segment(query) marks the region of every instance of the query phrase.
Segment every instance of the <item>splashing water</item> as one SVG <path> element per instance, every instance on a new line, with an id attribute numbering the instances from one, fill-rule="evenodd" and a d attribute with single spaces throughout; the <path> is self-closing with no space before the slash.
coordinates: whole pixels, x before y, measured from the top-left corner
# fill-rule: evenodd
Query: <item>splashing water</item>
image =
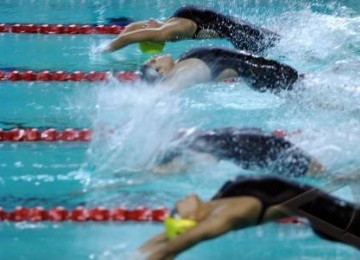
<path id="1" fill-rule="evenodd" d="M 177 98 L 169 92 L 162 89 L 151 88 L 140 84 L 131 86 L 119 83 L 115 81 L 110 81 L 109 83 L 101 87 L 96 90 L 96 113 L 93 119 L 94 136 L 88 151 L 88 158 L 96 174 L 108 176 L 111 178 L 115 174 L 138 172 L 144 171 L 150 167 L 158 150 L 170 141 L 176 131 L 178 123 L 181 119 Z"/>

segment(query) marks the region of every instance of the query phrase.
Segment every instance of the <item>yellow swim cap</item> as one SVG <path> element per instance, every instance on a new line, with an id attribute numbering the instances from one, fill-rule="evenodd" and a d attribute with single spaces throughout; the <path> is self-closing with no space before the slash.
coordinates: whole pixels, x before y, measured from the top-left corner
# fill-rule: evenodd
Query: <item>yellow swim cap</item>
<path id="1" fill-rule="evenodd" d="M 178 218 L 168 217 L 164 222 L 166 233 L 169 239 L 172 239 L 188 230 L 189 229 L 195 227 L 197 224 L 197 222 L 193 220 L 188 219 L 184 219 Z"/>
<path id="2" fill-rule="evenodd" d="M 165 46 L 165 42 L 151 42 L 147 41 L 145 42 L 141 42 L 139 43 L 139 47 L 142 52 L 153 54 L 161 52 L 164 48 Z"/>

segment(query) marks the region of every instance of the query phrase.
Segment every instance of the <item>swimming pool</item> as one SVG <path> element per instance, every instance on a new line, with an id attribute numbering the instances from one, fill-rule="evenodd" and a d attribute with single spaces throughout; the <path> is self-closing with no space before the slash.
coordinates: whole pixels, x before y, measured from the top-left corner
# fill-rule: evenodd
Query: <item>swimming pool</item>
<path id="1" fill-rule="evenodd" d="M 247 172 L 225 162 L 215 165 L 198 167 L 183 175 L 157 177 L 143 170 L 155 150 L 179 127 L 213 128 L 226 126 L 259 127 L 268 130 L 280 128 L 290 132 L 301 129 L 301 134 L 292 136 L 293 141 L 318 158 L 331 170 L 343 171 L 359 165 L 357 157 L 360 153 L 359 91 L 360 77 L 358 70 L 360 63 L 360 6 L 358 1 L 283 1 L 251 0 L 240 3 L 236 1 L 200 1 L 196 2 L 277 30 L 283 35 L 281 42 L 264 55 L 288 63 L 308 75 L 302 86 L 305 90 L 279 96 L 252 91 L 241 82 L 233 83 L 204 84 L 170 95 L 155 90 L 112 81 L 108 83 L 70 82 L 0 82 L 0 128 L 27 127 L 81 128 L 88 127 L 96 130 L 92 143 L 34 143 L 30 142 L 16 143 L 0 142 L 0 187 L 1 207 L 11 209 L 18 205 L 51 207 L 59 204 L 71 208 L 79 204 L 88 206 L 103 205 L 110 207 L 120 204 L 129 208 L 145 205 L 151 208 L 164 205 L 170 207 L 174 201 L 194 190 L 207 199 L 229 178 Z M 133 251 L 145 240 L 163 228 L 160 224 L 142 223 L 19 223 L 0 223 L 0 259 L 105 259 L 134 258 Z M 111 55 L 95 54 L 96 47 L 114 36 L 108 35 L 53 35 L 0 33 L 0 67 L 17 67 L 36 70 L 135 70 L 148 56 L 132 46 Z M 248 259 L 315 259 L 320 258 L 357 259 L 357 251 L 349 247 L 319 240 L 306 225 L 288 225 L 271 224 L 231 233 L 221 238 L 204 243 L 181 255 L 179 259 L 236 259 L 240 257 Z M 192 1 L 89 1 L 58 0 L 16 1 L 4 0 L 0 2 L 0 23 L 104 23 L 107 17 L 127 16 L 138 19 L 166 17 L 181 5 Z M 230 46 L 225 41 L 208 40 L 203 42 L 191 41 L 167 44 L 165 51 L 177 55 L 189 48 L 206 44 Z M 90 187 L 116 183 L 117 189 L 99 189 Z M 99 135 L 104 129 L 118 130 L 110 135 Z M 348 189 L 337 193 L 352 200 Z M 85 188 L 90 191 L 84 196 L 74 192 Z M 325 180 L 305 180 L 322 186 Z"/>

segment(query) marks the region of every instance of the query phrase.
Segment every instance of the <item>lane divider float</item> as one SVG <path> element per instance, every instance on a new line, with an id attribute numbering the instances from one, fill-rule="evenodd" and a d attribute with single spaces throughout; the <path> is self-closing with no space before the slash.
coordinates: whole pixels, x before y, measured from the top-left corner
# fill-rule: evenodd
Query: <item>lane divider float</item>
<path id="1" fill-rule="evenodd" d="M 16 70 L 10 71 L 4 71 L 0 70 L 0 81 L 45 81 L 43 82 L 52 81 L 105 81 L 109 79 L 109 77 L 114 77 L 121 81 L 136 81 L 139 77 L 139 72 L 122 71 L 118 72 L 100 71 L 89 71 L 91 72 L 77 71 L 70 72 L 64 71 L 51 71 L 47 70 L 41 71 L 31 71 L 33 70 L 21 71 Z"/>
<path id="2" fill-rule="evenodd" d="M 90 209 L 80 206 L 70 210 L 60 206 L 55 207 L 51 209 L 45 209 L 42 207 L 26 208 L 28 207 L 18 206 L 14 210 L 8 211 L 0 208 L 0 221 L 8 221 L 12 222 L 27 221 L 33 222 L 48 221 L 60 222 L 67 221 L 83 222 L 88 221 L 109 222 L 110 221 L 152 221 L 159 222 L 164 220 L 168 216 L 169 212 L 166 208 L 163 207 L 151 210 L 145 207 L 140 207 L 133 209 L 128 209 L 121 207 L 114 208 L 96 207 Z"/>
<path id="3" fill-rule="evenodd" d="M 6 130 L 0 129 L 0 142 L 5 141 L 11 142 L 32 141 L 30 142 L 43 141 L 49 142 L 64 141 L 70 142 L 79 141 L 86 142 L 91 140 L 92 134 L 93 134 L 91 130 L 87 128 L 81 129 L 76 129 L 70 128 L 62 130 L 57 130 L 53 128 L 42 129 L 34 128 L 15 128 L 11 129 Z"/>
<path id="4" fill-rule="evenodd" d="M 0 33 L 22 33 L 45 34 L 118 34 L 122 32 L 125 26 L 113 25 L 101 25 L 79 24 L 29 24 L 22 24 L 18 23 L 16 24 L 12 24 L 0 23 Z"/>

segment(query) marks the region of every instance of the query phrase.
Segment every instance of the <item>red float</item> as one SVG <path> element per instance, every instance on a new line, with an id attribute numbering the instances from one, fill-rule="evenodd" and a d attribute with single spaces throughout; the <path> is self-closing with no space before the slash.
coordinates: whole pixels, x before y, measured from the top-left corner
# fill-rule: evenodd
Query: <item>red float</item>
<path id="1" fill-rule="evenodd" d="M 144 207 L 139 207 L 136 209 L 132 210 L 128 210 L 126 214 L 126 218 L 127 220 L 138 221 L 145 221 L 150 220 L 152 219 L 151 212 L 150 210 Z"/>
<path id="2" fill-rule="evenodd" d="M 90 210 L 90 219 L 94 221 L 108 221 L 110 218 L 110 211 L 107 209 L 103 207 L 97 207 Z"/>
<path id="3" fill-rule="evenodd" d="M 127 213 L 126 209 L 122 208 L 117 208 L 113 209 L 110 213 L 111 219 L 115 221 L 123 221 L 127 220 L 126 217 L 126 213 Z"/>
<path id="4" fill-rule="evenodd" d="M 73 81 L 80 81 L 84 80 L 86 75 L 85 74 L 84 72 L 78 71 L 74 71 L 74 72 L 70 74 L 70 80 Z"/>
<path id="5" fill-rule="evenodd" d="M 70 25 L 69 25 L 67 30 L 69 34 L 78 34 L 80 32 L 81 28 L 81 26 L 73 24 L 72 24 Z"/>
<path id="6" fill-rule="evenodd" d="M 41 134 L 39 130 L 35 128 L 31 128 L 33 129 L 26 129 L 25 131 L 25 135 L 24 140 L 29 141 L 37 141 L 41 139 Z"/>
<path id="7" fill-rule="evenodd" d="M 6 73 L 4 71 L 0 71 L 0 81 L 5 79 L 6 77 Z"/>
<path id="8" fill-rule="evenodd" d="M 14 24 L 13 26 L 12 24 L 11 31 L 11 32 L 16 33 L 20 33 L 24 31 L 24 29 L 22 25 L 18 24 Z"/>
<path id="9" fill-rule="evenodd" d="M 90 25 L 82 25 L 79 30 L 79 33 L 84 34 L 90 34 L 94 32 L 94 28 Z"/>
<path id="10" fill-rule="evenodd" d="M 123 27 L 115 25 L 113 25 L 109 27 L 109 33 L 112 34 L 119 34 L 123 29 Z"/>
<path id="11" fill-rule="evenodd" d="M 33 81 L 37 79 L 37 74 L 33 71 L 26 71 L 21 73 L 21 78 L 26 81 Z"/>
<path id="12" fill-rule="evenodd" d="M 90 219 L 90 215 L 89 210 L 81 206 L 80 206 L 78 207 L 77 207 L 71 211 L 69 216 L 68 218 L 74 221 L 80 221 L 78 222 L 88 221 Z"/>
<path id="13" fill-rule="evenodd" d="M 85 77 L 86 80 L 91 81 L 102 81 L 106 79 L 107 77 L 107 73 L 105 72 L 92 71 L 88 73 L 87 73 Z"/>
<path id="14" fill-rule="evenodd" d="M 5 32 L 9 32 L 10 30 L 10 26 L 6 24 L 0 24 L 0 33 Z"/>
<path id="15" fill-rule="evenodd" d="M 69 214 L 67 210 L 65 208 L 61 207 L 55 207 L 55 208 L 48 210 L 47 215 L 47 219 L 50 221 L 63 221 L 67 220 Z"/>
<path id="16" fill-rule="evenodd" d="M 51 128 L 46 130 L 41 133 L 41 140 L 46 141 L 55 141 L 57 136 L 57 131 L 53 128 Z"/>
<path id="17" fill-rule="evenodd" d="M 50 71 L 45 70 L 45 71 L 38 72 L 36 75 L 36 80 L 41 81 L 48 81 L 52 80 L 52 73 L 48 72 Z"/>
<path id="18" fill-rule="evenodd" d="M 20 207 L 16 207 L 14 211 L 10 212 L 8 216 L 9 220 L 14 221 L 25 221 L 29 219 L 29 209 L 24 207 L 18 206 Z"/>
<path id="19" fill-rule="evenodd" d="M 38 29 L 38 28 L 39 27 L 34 24 L 26 24 L 24 27 L 24 32 L 27 33 L 37 33 Z"/>
<path id="20" fill-rule="evenodd" d="M 159 208 L 152 211 L 152 220 L 155 221 L 164 221 L 165 218 L 168 217 L 169 213 L 167 209 L 165 208 Z"/>
<path id="21" fill-rule="evenodd" d="M 7 79 L 11 81 L 17 81 L 22 80 L 20 72 L 15 70 L 16 71 L 13 71 L 7 74 Z"/>
<path id="22" fill-rule="evenodd" d="M 56 72 L 52 74 L 52 79 L 56 81 L 66 81 L 70 79 L 70 74 L 66 72 L 62 71 L 56 71 Z"/>
<path id="23" fill-rule="evenodd" d="M 79 139 L 77 140 L 82 141 L 90 141 L 92 137 L 92 131 L 89 129 L 83 129 L 79 131 Z"/>
<path id="24" fill-rule="evenodd" d="M 39 27 L 39 32 L 43 34 L 48 34 L 50 31 L 50 26 L 48 24 L 44 24 Z"/>
<path id="25" fill-rule="evenodd" d="M 6 211 L 2 210 L 4 209 L 0 207 L 0 221 L 2 221 L 6 220 L 6 214 L 7 216 Z"/>
<path id="26" fill-rule="evenodd" d="M 23 129 L 13 128 L 15 129 L 10 130 L 9 133 L 10 134 L 9 137 L 10 138 L 9 141 L 20 141 L 24 140 L 25 134 L 25 130 Z"/>
<path id="27" fill-rule="evenodd" d="M 48 212 L 41 207 L 34 207 L 36 208 L 29 209 L 29 216 L 28 220 L 31 221 L 44 221 L 48 219 Z"/>

